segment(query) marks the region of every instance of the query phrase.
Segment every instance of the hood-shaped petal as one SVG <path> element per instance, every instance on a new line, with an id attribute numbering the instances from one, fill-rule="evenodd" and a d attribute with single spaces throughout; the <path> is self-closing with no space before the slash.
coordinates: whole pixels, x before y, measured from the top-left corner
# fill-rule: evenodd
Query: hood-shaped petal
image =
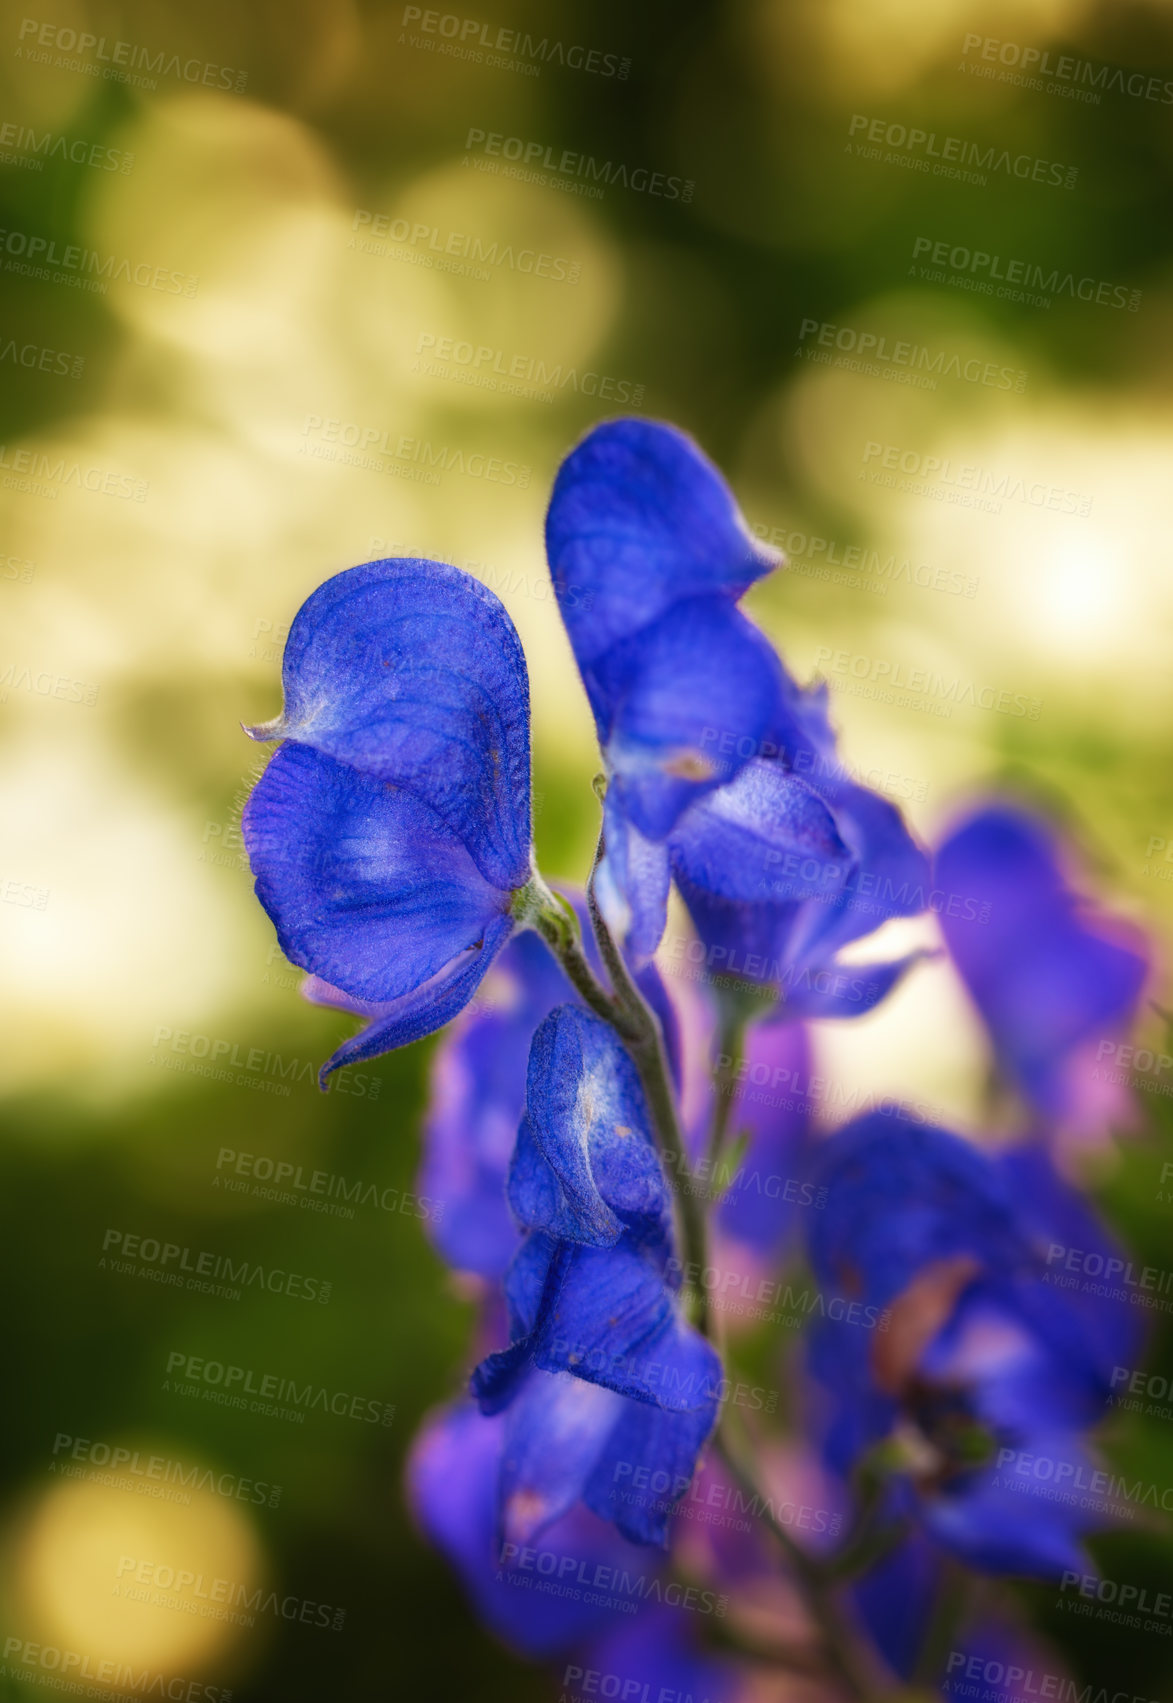
<path id="1" fill-rule="evenodd" d="M 690 804 L 731 780 L 755 752 L 760 752 L 777 720 L 781 688 L 779 662 L 765 637 L 735 606 L 720 597 L 677 601 L 651 624 L 609 649 L 583 676 L 595 706 L 600 740 L 621 802 L 637 828 L 651 840 L 663 839 Z"/>
<path id="2" fill-rule="evenodd" d="M 525 658 L 513 623 L 497 597 L 476 579 L 447 564 L 407 558 L 372 562 L 334 576 L 309 597 L 292 624 L 283 659 L 284 710 L 275 722 L 250 730 L 254 738 L 295 740 L 373 778 L 412 791 L 463 842 L 486 880 L 505 890 L 524 884 L 529 872 L 530 810 L 529 697 Z"/>
<path id="3" fill-rule="evenodd" d="M 287 743 L 274 755 L 246 805 L 242 825 L 259 899 L 274 923 L 282 949 L 291 960 L 364 1002 L 383 1003 L 413 992 L 463 951 L 480 947 L 487 929 L 508 911 L 508 895 L 486 880 L 461 840 L 422 799 L 302 744 Z"/>
<path id="4" fill-rule="evenodd" d="M 631 1059 L 607 1025 L 591 1014 L 569 1004 L 558 1007 L 545 1018 L 534 1036 L 528 1065 L 526 1114 L 510 1181 L 510 1192 L 518 1217 L 529 1229 L 540 1229 L 562 1238 L 607 1248 L 619 1239 L 624 1220 L 647 1219 L 662 1223 L 667 1210 L 667 1189 L 650 1129 L 643 1091 Z"/>
<path id="5" fill-rule="evenodd" d="M 564 460 L 555 481 L 546 521 L 547 550 L 554 586 L 577 659 L 584 672 L 608 649 L 658 618 L 677 600 L 719 594 L 733 602 L 757 579 L 777 566 L 781 558 L 752 538 L 720 473 L 686 434 L 661 422 L 627 417 L 596 426 Z"/>
<path id="6" fill-rule="evenodd" d="M 830 808 L 812 787 L 777 763 L 753 758 L 730 783 L 700 800 L 678 822 L 669 839 L 674 868 L 681 882 L 714 897 L 746 902 L 780 901 L 779 885 L 789 882 L 796 890 L 820 878 L 826 886 L 842 882 L 851 858 Z"/>

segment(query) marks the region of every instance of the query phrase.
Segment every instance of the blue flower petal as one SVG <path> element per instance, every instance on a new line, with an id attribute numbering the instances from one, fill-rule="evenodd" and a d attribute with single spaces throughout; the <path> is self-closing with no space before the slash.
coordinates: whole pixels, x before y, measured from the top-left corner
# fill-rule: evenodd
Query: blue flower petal
<path id="1" fill-rule="evenodd" d="M 969 1565 L 983 1571 L 1054 1579 L 1066 1571 L 1088 1572 L 1088 1559 L 1079 1542 L 1078 1533 L 1095 1525 L 1095 1518 L 1063 1504 L 1046 1504 L 1046 1517 L 1035 1515 L 1036 1499 L 1022 1490 L 1029 1490 L 1030 1479 L 1021 1479 L 1022 1489 L 1012 1487 L 1013 1472 L 992 1467 L 975 1476 L 963 1494 L 940 1495 L 924 1499 L 922 1517 L 929 1533 Z M 1050 1460 L 1067 1461 L 1088 1480 L 1095 1468 L 1090 1456 L 1065 1434 L 1050 1435 L 1037 1429 L 1029 1438 L 1029 1453 Z"/>
<path id="2" fill-rule="evenodd" d="M 663 839 L 690 804 L 732 779 L 750 758 L 761 751 L 778 716 L 781 688 L 779 663 L 766 638 L 733 606 L 719 597 L 678 601 L 650 625 L 612 647 L 594 666 L 588 683 L 605 712 L 598 720 L 599 734 L 620 803 L 638 830 L 652 840 Z"/>
<path id="3" fill-rule="evenodd" d="M 530 864 L 530 780 L 528 677 L 523 653 L 510 617 L 494 594 L 472 577 L 449 565 L 414 559 L 375 561 L 332 577 L 304 603 L 292 625 L 283 660 L 284 711 L 275 722 L 249 731 L 257 738 L 295 740 L 375 778 L 410 790 L 436 813 L 454 838 L 464 842 L 486 880 L 507 891 L 526 882 Z"/>
<path id="4" fill-rule="evenodd" d="M 609 790 L 604 803 L 604 855 L 596 874 L 595 888 L 600 908 L 611 932 L 635 964 L 648 961 L 660 943 L 666 924 L 670 880 L 669 857 L 666 845 L 646 839 L 630 822 L 615 792 Z"/>
<path id="5" fill-rule="evenodd" d="M 508 896 L 485 880 L 463 844 L 420 798 L 359 772 L 307 746 L 289 742 L 274 755 L 247 803 L 242 824 L 260 901 L 274 922 L 283 951 L 291 960 L 362 1001 L 381 1004 L 413 993 L 460 953 L 480 946 L 488 929 L 508 910 Z"/>
<path id="6" fill-rule="evenodd" d="M 621 1395 L 563 1373 L 551 1374 L 534 1370 L 507 1413 L 500 1482 L 502 1534 L 506 1540 L 525 1545 L 580 1500 L 622 1409 L 631 1405 Z"/>
<path id="7" fill-rule="evenodd" d="M 780 558 L 752 538 L 720 473 L 685 433 L 656 421 L 628 417 L 596 426 L 565 460 L 556 478 L 546 521 L 547 555 L 562 614 L 584 676 L 593 662 L 614 644 L 649 624 L 681 599 L 718 593 L 733 601 L 757 579 L 778 565 Z"/>
<path id="8" fill-rule="evenodd" d="M 695 804 L 678 822 L 669 839 L 674 869 L 682 880 L 712 896 L 747 902 L 778 901 L 778 882 L 787 882 L 789 862 L 797 864 L 795 879 L 801 880 L 801 866 L 812 858 L 826 873 L 826 883 L 841 882 L 852 857 L 840 836 L 835 816 L 815 790 L 775 762 L 754 759 L 730 782 Z"/>
<path id="9" fill-rule="evenodd" d="M 666 1187 L 651 1133 L 642 1089 L 632 1060 L 605 1023 L 575 1006 L 563 1005 L 547 1015 L 533 1038 L 527 1078 L 527 1113 L 510 1182 L 510 1197 L 521 1223 L 566 1239 L 608 1248 L 618 1240 L 624 1226 L 617 1215 L 663 1219 L 667 1209 Z"/>
<path id="10" fill-rule="evenodd" d="M 929 904 L 931 885 L 929 858 L 911 836 L 898 809 L 885 798 L 843 779 L 833 784 L 811 781 L 831 807 L 844 840 L 854 855 L 840 883 L 827 880 L 803 914 L 790 949 L 797 960 L 826 962 L 845 945 L 872 932 L 891 919 L 919 914 Z"/>
<path id="11" fill-rule="evenodd" d="M 1066 882 L 1056 841 L 1044 823 L 1012 804 L 993 804 L 977 810 L 950 834 L 937 855 L 937 886 L 965 897 L 967 905 L 958 915 L 941 914 L 942 929 L 954 961 L 988 1028 L 1001 1065 L 1044 1116 L 1063 1118 L 1074 1110 L 1067 1072 L 1077 1051 L 1093 1037 L 1116 1037 L 1133 1018 L 1147 972 L 1147 955 L 1139 938 L 1082 903 Z"/>
<path id="12" fill-rule="evenodd" d="M 612 1248 L 573 1247 L 555 1306 L 551 1305 L 534 1334 L 534 1363 L 548 1371 L 571 1371 L 575 1375 L 672 1412 L 706 1411 L 714 1417 L 721 1383 L 721 1365 L 711 1346 L 683 1320 L 655 1262 L 625 1239 Z"/>
<path id="13" fill-rule="evenodd" d="M 897 960 L 871 964 L 839 963 L 796 971 L 787 975 L 782 983 L 786 1017 L 793 1019 L 853 1019 L 868 1014 L 886 997 L 916 963 L 932 954 L 918 949 Z"/>
<path id="14" fill-rule="evenodd" d="M 827 1189 L 825 1209 L 811 1218 L 809 1244 L 816 1275 L 835 1291 L 883 1306 L 900 1293 L 925 1266 L 971 1254 L 984 1265 L 1009 1272 L 1034 1272 L 1037 1262 L 1005 1179 L 984 1153 L 958 1137 L 931 1125 L 913 1126 L 888 1113 L 874 1111 L 844 1126 L 826 1145 L 815 1180 Z"/>
<path id="15" fill-rule="evenodd" d="M 432 1415 L 415 1441 L 408 1469 L 411 1504 L 421 1526 L 457 1571 L 482 1620 L 506 1643 L 533 1658 L 547 1658 L 580 1646 L 585 1637 L 601 1635 L 618 1617 L 605 1585 L 624 1572 L 639 1580 L 647 1573 L 646 1556 L 580 1506 L 545 1529 L 540 1555 L 512 1542 L 501 1543 L 499 1528 L 498 1481 L 505 1421 L 485 1419 L 469 1403 Z M 602 1589 L 570 1588 L 557 1593 L 534 1590 L 535 1581 L 552 1570 L 559 1576 L 598 1582 Z"/>
<path id="16" fill-rule="evenodd" d="M 509 917 L 498 917 L 487 926 L 480 944 L 458 955 L 433 978 L 397 1000 L 379 1003 L 358 1001 L 312 976 L 301 991 L 312 1002 L 339 1008 L 368 1019 L 368 1026 L 339 1047 L 318 1073 L 323 1087 L 328 1076 L 342 1066 L 372 1058 L 419 1040 L 443 1027 L 465 1007 L 489 969 L 494 958 L 509 939 L 513 925 Z"/>
<path id="17" fill-rule="evenodd" d="M 618 1399 L 619 1405 L 616 1421 L 598 1455 L 582 1495 L 586 1503 L 599 1517 L 612 1521 L 631 1542 L 667 1547 L 673 1511 L 692 1483 L 699 1453 L 713 1427 L 713 1409 L 707 1406 L 690 1411 L 666 1411 L 642 1401 Z"/>

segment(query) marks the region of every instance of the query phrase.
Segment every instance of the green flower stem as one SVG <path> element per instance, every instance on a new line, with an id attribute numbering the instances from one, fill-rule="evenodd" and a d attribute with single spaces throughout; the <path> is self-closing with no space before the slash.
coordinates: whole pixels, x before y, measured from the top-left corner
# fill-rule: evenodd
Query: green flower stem
<path id="1" fill-rule="evenodd" d="M 714 1101 L 707 1147 L 707 1157 L 710 1177 L 715 1179 L 721 1156 L 727 1142 L 736 1094 L 738 1068 L 743 1058 L 747 1018 L 745 1013 L 722 1004 L 718 1038 L 718 1055 L 713 1071 Z"/>
<path id="2" fill-rule="evenodd" d="M 686 1269 L 695 1269 L 702 1279 L 707 1259 L 707 1222 L 699 1193 L 690 1186 L 694 1179 L 684 1142 L 659 1022 L 640 992 L 602 914 L 596 891 L 596 877 L 605 849 L 604 833 L 601 827 L 587 892 L 588 911 L 598 948 L 623 1013 L 633 1026 L 634 1034 L 626 1043 L 640 1075 L 662 1151 L 668 1165 L 680 1234 L 680 1245 Z M 689 1305 L 693 1323 L 703 1335 L 712 1336 L 714 1326 L 704 1281 L 691 1288 Z"/>
<path id="3" fill-rule="evenodd" d="M 616 1029 L 627 1045 L 635 1038 L 635 1031 L 616 1000 L 597 980 L 580 947 L 576 919 L 572 911 L 546 884 L 536 869 L 526 886 L 515 891 L 511 913 L 523 927 L 530 927 L 539 933 L 561 965 L 572 985 L 593 1012 Z"/>

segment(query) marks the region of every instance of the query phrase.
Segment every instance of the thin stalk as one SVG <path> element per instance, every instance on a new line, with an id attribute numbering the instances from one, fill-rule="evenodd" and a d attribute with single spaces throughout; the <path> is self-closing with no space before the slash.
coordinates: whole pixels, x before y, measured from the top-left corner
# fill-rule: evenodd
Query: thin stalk
<path id="1" fill-rule="evenodd" d="M 636 984 L 602 914 L 596 891 L 596 876 L 605 851 L 604 831 L 601 827 L 587 890 L 588 912 L 600 954 L 622 1012 L 635 1031 L 626 1044 L 641 1077 L 662 1153 L 667 1161 L 680 1233 L 680 1243 L 685 1269 L 695 1269 L 703 1279 L 692 1292 L 691 1310 L 694 1324 L 705 1336 L 712 1336 L 713 1322 L 703 1275 L 707 1261 L 707 1223 L 701 1198 L 688 1186 L 694 1178 L 677 1112 L 676 1098 L 667 1061 L 660 1024 Z"/>
<path id="2" fill-rule="evenodd" d="M 707 1146 L 708 1173 L 714 1177 L 728 1137 L 736 1094 L 737 1074 L 744 1052 L 746 1017 L 743 1013 L 724 1008 L 718 1034 L 718 1056 L 713 1075 L 714 1100 Z"/>
<path id="3" fill-rule="evenodd" d="M 762 1509 L 760 1517 L 782 1549 L 807 1602 L 820 1633 L 826 1665 L 854 1703 L 879 1703 L 889 1688 L 886 1677 L 878 1671 L 876 1662 L 870 1659 L 838 1601 L 835 1586 L 820 1563 L 796 1542 L 788 1528 L 774 1516 L 767 1493 L 759 1485 L 753 1468 L 738 1445 L 731 1440 L 727 1421 L 716 1432 L 712 1444 L 743 1491 Z"/>

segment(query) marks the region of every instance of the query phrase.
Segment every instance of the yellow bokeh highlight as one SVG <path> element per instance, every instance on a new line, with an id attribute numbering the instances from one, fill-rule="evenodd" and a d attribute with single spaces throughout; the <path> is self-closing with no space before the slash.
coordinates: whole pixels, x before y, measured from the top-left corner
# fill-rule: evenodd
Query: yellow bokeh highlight
<path id="1" fill-rule="evenodd" d="M 9 1536 L 10 1564 L 16 1576 L 13 1623 L 28 1640 L 82 1654 L 95 1670 L 103 1662 L 190 1676 L 221 1660 L 239 1639 L 250 1611 L 238 1605 L 265 1582 L 263 1557 L 256 1535 L 242 1504 L 207 1491 L 191 1490 L 189 1504 L 153 1498 L 89 1479 L 61 1479 L 26 1510 Z"/>

